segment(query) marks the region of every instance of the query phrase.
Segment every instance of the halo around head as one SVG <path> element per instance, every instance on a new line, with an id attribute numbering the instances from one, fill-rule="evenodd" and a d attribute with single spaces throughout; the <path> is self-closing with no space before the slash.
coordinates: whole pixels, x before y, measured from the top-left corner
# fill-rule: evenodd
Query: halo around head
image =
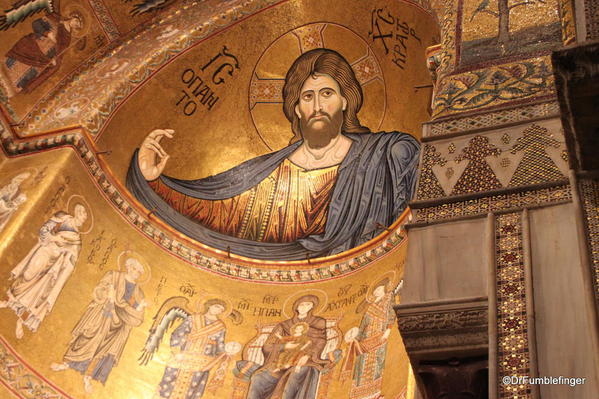
<path id="1" fill-rule="evenodd" d="M 144 270 L 143 274 L 136 283 L 140 285 L 147 283 L 151 278 L 151 269 L 145 258 L 138 253 L 134 251 L 129 250 L 125 250 L 118 255 L 117 260 L 118 267 L 120 271 L 126 271 L 126 263 L 127 259 L 132 258 L 136 260 L 142 265 Z"/>
<path id="2" fill-rule="evenodd" d="M 286 318 L 290 318 L 294 316 L 294 310 L 293 308 L 296 302 L 301 298 L 305 296 L 313 296 L 317 297 L 319 302 L 312 310 L 312 315 L 323 311 L 326 307 L 328 300 L 328 295 L 323 290 L 315 289 L 305 289 L 307 290 L 302 290 L 288 297 L 283 304 L 282 308 L 283 314 Z"/>
<path id="3" fill-rule="evenodd" d="M 219 304 L 224 304 L 224 310 L 221 315 L 225 317 L 230 314 L 233 308 L 232 304 L 229 300 L 217 295 L 208 294 L 204 293 L 202 298 L 195 301 L 193 307 L 194 311 L 200 313 L 204 313 L 204 308 L 207 303 L 214 301 L 218 301 Z"/>
<path id="4" fill-rule="evenodd" d="M 82 37 L 87 34 L 90 28 L 90 17 L 86 9 L 82 7 L 76 3 L 71 3 L 64 7 L 64 9 L 61 13 L 63 17 L 69 19 L 74 18 L 78 18 L 80 22 L 81 26 L 79 29 L 73 29 L 71 33 L 74 37 L 78 38 Z"/>
<path id="5" fill-rule="evenodd" d="M 317 22 L 297 27 L 276 38 L 262 53 L 254 68 L 248 91 L 248 104 L 251 117 L 259 137 L 270 150 L 277 150 L 287 146 L 294 136 L 289 122 L 280 108 L 283 104 L 282 90 L 285 83 L 285 77 L 294 60 L 308 51 L 318 48 L 324 48 L 336 51 L 350 63 L 363 92 L 363 101 L 359 116 L 361 124 L 375 131 L 379 129 L 384 119 L 387 106 L 386 97 L 386 89 L 382 69 L 379 62 L 369 44 L 357 33 L 345 26 L 329 22 Z"/>
<path id="6" fill-rule="evenodd" d="M 79 205 L 83 206 L 87 213 L 87 219 L 83 224 L 80 229 L 79 234 L 88 234 L 92 230 L 94 223 L 94 219 L 92 210 L 89 204 L 82 195 L 74 194 L 68 198 L 66 207 L 68 213 L 73 216 L 75 215 L 75 208 Z"/>
<path id="7" fill-rule="evenodd" d="M 373 295 L 373 292 L 375 288 L 381 285 L 381 283 L 385 283 L 385 291 L 388 292 L 393 287 L 397 284 L 397 271 L 391 270 L 379 276 L 375 279 L 373 284 L 369 287 L 368 294 L 369 297 Z"/>

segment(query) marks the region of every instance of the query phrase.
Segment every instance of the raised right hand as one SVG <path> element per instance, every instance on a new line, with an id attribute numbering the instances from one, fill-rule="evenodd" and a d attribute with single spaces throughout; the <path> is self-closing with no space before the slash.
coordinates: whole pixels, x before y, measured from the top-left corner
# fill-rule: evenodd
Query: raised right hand
<path id="1" fill-rule="evenodd" d="M 175 130 L 169 129 L 156 129 L 151 132 L 144 140 L 139 150 L 138 159 L 138 166 L 145 179 L 149 181 L 154 180 L 159 177 L 165 167 L 166 163 L 170 157 L 164 150 L 160 144 L 160 142 L 164 136 L 172 138 Z"/>

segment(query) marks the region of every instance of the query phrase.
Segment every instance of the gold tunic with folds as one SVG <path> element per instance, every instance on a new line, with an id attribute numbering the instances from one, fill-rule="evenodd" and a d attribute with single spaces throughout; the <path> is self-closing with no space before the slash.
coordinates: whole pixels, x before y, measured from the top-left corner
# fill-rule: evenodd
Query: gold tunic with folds
<path id="1" fill-rule="evenodd" d="M 208 228 L 221 233 L 243 239 L 266 242 L 291 242 L 310 235 L 324 233 L 328 209 L 338 172 L 338 165 L 314 170 L 306 170 L 285 159 L 269 176 L 250 189 L 236 196 L 222 200 L 206 200 L 193 198 L 180 193 L 168 187 L 159 179 L 149 183 L 153 190 L 174 209 Z"/>

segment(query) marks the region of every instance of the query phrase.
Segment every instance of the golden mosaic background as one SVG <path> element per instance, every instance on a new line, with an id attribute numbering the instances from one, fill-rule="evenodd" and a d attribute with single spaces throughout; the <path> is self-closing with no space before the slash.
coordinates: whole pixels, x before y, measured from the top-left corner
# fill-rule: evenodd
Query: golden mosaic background
<path id="1" fill-rule="evenodd" d="M 176 138 L 164 145 L 173 158 L 166 173 L 182 178 L 199 178 L 225 170 L 245 160 L 284 147 L 292 136 L 276 98 L 252 106 L 252 95 L 265 94 L 251 89 L 257 72 L 266 79 L 280 79 L 295 57 L 309 46 L 322 45 L 337 50 L 353 64 L 364 87 L 366 101 L 359 118 L 375 131 L 404 131 L 420 137 L 420 124 L 429 118 L 430 91 L 413 88 L 431 83 L 425 66 L 424 49 L 437 41 L 433 18 L 422 8 L 398 1 L 305 3 L 288 0 L 270 8 L 274 1 L 234 1 L 201 9 L 197 2 L 185 2 L 186 14 L 167 8 L 162 15 L 143 26 L 154 14 L 130 16 L 132 3 L 93 0 L 82 4 L 99 19 L 90 18 L 89 31 L 107 39 L 89 42 L 84 51 L 73 56 L 68 49 L 58 71 L 33 92 L 10 98 L 0 136 L 11 158 L 0 155 L 0 188 L 25 170 L 29 175 L 18 190 L 27 198 L 10 215 L 0 232 L 0 302 L 14 283 L 9 273 L 38 244 L 40 228 L 59 211 L 73 214 L 75 201 L 83 204 L 89 214 L 81 235 L 81 250 L 55 304 L 35 333 L 26 328 L 22 339 L 15 337 L 16 315 L 11 309 L 0 309 L 4 321 L 0 329 L 0 396 L 26 397 L 103 398 L 152 398 L 171 353 L 167 343 L 175 326 L 166 333 L 157 355 L 145 367 L 137 363 L 156 313 L 166 299 L 179 295 L 194 301 L 219 298 L 242 315 L 241 323 L 222 317 L 226 327 L 226 342 L 237 342 L 243 347 L 257 335 L 256 325 L 278 323 L 288 318 L 290 303 L 303 294 L 315 293 L 324 303 L 315 314 L 335 322 L 341 356 L 317 396 L 359 399 L 365 394 L 352 389 L 352 378 L 339 378 L 350 346 L 343 336 L 364 319 L 364 300 L 371 299 L 374 285 L 387 276 L 390 288 L 396 288 L 402 276 L 407 243 L 402 225 L 408 221 L 408 214 L 368 245 L 330 259 L 289 262 L 264 262 L 231 256 L 190 241 L 154 219 L 127 195 L 122 184 L 132 153 L 149 131 L 160 126 L 176 129 Z M 98 283 L 108 272 L 118 270 L 128 250 L 152 271 L 141 287 L 148 305 L 141 325 L 132 329 L 118 364 L 113 368 L 105 386 L 93 381 L 93 394 L 85 393 L 82 376 L 73 370 L 53 371 L 50 364 L 61 362 L 74 328 L 88 306 Z M 210 109 L 205 103 L 189 118 L 176 103 L 182 84 L 181 75 L 188 67 L 197 70 L 225 48 L 240 62 L 232 74 L 222 73 L 224 84 L 209 83 L 218 99 Z M 393 373 L 383 373 L 381 394 L 390 398 L 412 398 L 414 385 L 399 334 L 392 319 L 386 353 L 386 365 L 393 365 Z M 398 42 L 384 42 L 373 37 L 371 15 L 379 10 L 387 20 L 391 14 L 397 23 L 381 25 L 384 32 L 401 33 L 408 26 L 405 53 L 399 61 L 393 51 Z M 205 391 L 203 398 L 245 397 L 247 386 L 234 376 L 233 369 L 242 354 L 236 353 L 226 366 L 223 386 L 214 392 Z M 40 13 L 2 34 L 2 53 L 31 29 L 31 23 Z M 50 131 L 50 135 L 21 140 L 13 135 L 12 128 L 22 137 Z M 110 21 L 99 10 L 110 9 Z M 5 10 L 12 5 L 5 1 L 0 6 Z M 71 74 L 82 63 L 86 67 Z M 328 20 L 322 20 L 325 6 Z M 57 144 L 73 148 L 52 148 Z"/>

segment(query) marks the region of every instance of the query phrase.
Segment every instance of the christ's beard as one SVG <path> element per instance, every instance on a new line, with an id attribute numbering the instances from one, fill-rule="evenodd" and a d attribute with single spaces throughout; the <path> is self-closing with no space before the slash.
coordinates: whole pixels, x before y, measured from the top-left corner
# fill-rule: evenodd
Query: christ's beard
<path id="1" fill-rule="evenodd" d="M 303 118 L 300 121 L 300 128 L 302 136 L 310 148 L 322 148 L 328 145 L 339 134 L 343 119 L 343 113 L 339 111 L 334 114 L 330 115 L 328 113 L 318 112 L 311 115 L 307 120 Z M 312 119 L 316 116 L 322 116 L 318 119 Z"/>

